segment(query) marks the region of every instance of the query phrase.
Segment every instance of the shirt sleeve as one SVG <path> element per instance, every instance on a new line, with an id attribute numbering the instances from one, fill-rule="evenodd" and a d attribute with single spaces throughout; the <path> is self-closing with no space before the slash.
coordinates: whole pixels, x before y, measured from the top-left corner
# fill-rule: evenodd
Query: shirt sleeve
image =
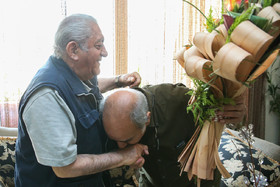
<path id="1" fill-rule="evenodd" d="M 61 98 L 56 90 L 47 87 L 43 87 L 34 93 L 29 100 L 23 112 L 23 118 L 35 152 L 36 157 L 39 163 L 43 165 L 55 167 L 60 167 L 68 165 L 75 161 L 77 156 L 77 151 L 76 138 L 77 134 L 75 124 L 75 118 L 63 99 Z"/>

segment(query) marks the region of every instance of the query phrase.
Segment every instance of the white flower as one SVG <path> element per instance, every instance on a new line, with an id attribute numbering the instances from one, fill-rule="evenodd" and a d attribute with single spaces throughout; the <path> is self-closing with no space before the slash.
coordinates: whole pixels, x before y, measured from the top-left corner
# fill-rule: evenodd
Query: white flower
<path id="1" fill-rule="evenodd" d="M 224 167 L 230 172 L 233 173 L 242 171 L 244 167 L 242 161 L 238 160 L 236 160 L 233 158 L 229 159 L 231 160 L 225 160 L 223 163 Z"/>

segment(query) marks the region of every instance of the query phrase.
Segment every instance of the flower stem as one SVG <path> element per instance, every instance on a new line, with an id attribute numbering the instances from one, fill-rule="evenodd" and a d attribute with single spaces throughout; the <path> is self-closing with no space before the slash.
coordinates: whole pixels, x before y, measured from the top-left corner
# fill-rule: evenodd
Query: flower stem
<path id="1" fill-rule="evenodd" d="M 250 157 L 252 165 L 253 169 L 252 167 L 252 172 L 255 182 L 255 184 L 258 184 L 259 180 L 257 181 L 255 170 L 255 167 L 253 157 L 252 150 L 252 146 L 249 140 L 250 138 L 250 134 L 252 133 L 249 133 L 249 135 L 242 131 L 243 134 L 246 139 L 246 140 L 248 144 Z"/>
<path id="2" fill-rule="evenodd" d="M 199 11 L 205 18 L 208 22 L 210 22 L 203 12 L 193 4 L 188 1 L 184 0 L 183 1 L 189 4 Z"/>

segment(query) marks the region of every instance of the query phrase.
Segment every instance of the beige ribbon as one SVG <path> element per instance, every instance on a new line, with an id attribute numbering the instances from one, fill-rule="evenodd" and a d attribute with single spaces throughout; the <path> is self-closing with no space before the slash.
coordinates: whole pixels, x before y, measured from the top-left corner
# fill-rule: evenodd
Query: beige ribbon
<path id="1" fill-rule="evenodd" d="M 267 19 L 271 21 L 273 26 L 269 33 L 270 34 L 275 38 L 280 34 L 280 14 L 279 16 L 280 10 L 280 3 L 275 3 L 273 7 L 269 6 L 263 9 L 259 12 L 257 16 L 259 16 Z"/>
<path id="2" fill-rule="evenodd" d="M 249 21 L 244 21 L 238 25 L 234 30 L 231 35 L 231 40 L 232 42 L 251 54 L 254 58 L 255 63 L 257 63 L 260 59 L 273 41 L 273 37 L 268 34 Z"/>

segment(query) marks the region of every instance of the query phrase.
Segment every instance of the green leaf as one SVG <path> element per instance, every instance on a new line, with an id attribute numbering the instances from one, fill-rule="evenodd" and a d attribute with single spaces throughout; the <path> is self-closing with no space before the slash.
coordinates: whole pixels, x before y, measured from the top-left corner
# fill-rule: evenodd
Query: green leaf
<path id="1" fill-rule="evenodd" d="M 269 20 L 265 18 L 254 15 L 252 15 L 249 20 L 256 25 L 256 26 L 265 31 L 265 29 L 267 25 L 269 22 Z M 233 12 L 229 11 L 228 13 L 231 17 L 235 18 L 241 15 L 240 13 Z"/>
<path id="2" fill-rule="evenodd" d="M 216 99 L 212 92 L 211 91 L 210 86 L 208 83 L 204 83 L 204 82 L 197 79 L 192 78 L 194 84 L 196 89 L 195 89 L 190 92 L 189 90 L 188 94 L 192 93 L 193 97 L 195 97 L 195 101 L 193 103 L 189 104 L 187 108 L 187 112 L 192 111 L 194 118 L 194 122 L 198 121 L 198 124 L 202 126 L 205 121 L 206 120 L 211 120 L 214 116 L 215 118 L 215 113 L 217 109 L 221 109 L 224 104 L 234 104 L 233 100 L 229 98 Z"/>
<path id="3" fill-rule="evenodd" d="M 272 0 L 263 0 L 263 4 L 262 7 L 264 8 L 272 5 Z"/>

